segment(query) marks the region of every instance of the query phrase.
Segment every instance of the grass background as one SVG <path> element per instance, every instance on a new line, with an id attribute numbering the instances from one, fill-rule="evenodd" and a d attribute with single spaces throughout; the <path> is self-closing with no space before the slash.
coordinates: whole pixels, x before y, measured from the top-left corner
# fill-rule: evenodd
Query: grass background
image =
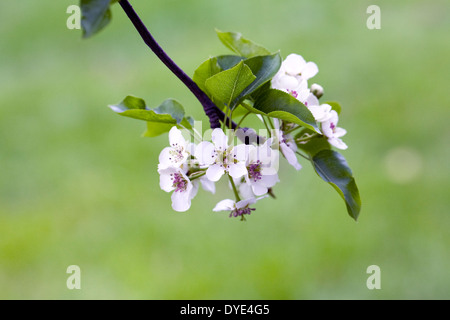
<path id="1" fill-rule="evenodd" d="M 197 101 L 145 46 L 118 5 L 113 6 L 113 24 L 92 39 L 81 40 L 81 32 L 66 29 L 66 8 L 77 1 L 23 1 L 19 3 L 2 1 L 0 7 L 0 298 L 7 299 L 419 299 L 450 299 L 450 281 L 449 118 L 450 22 L 448 1 L 279 1 L 171 1 L 133 1 L 134 6 L 162 46 L 189 75 L 209 56 L 228 53 L 216 38 L 214 28 L 236 31 L 276 52 L 279 48 L 284 57 L 293 51 L 317 63 L 321 72 L 313 79 L 325 88 L 324 99 L 340 101 L 344 109 L 339 124 L 349 131 L 344 140 L 350 147 L 343 152 L 354 172 L 364 203 L 358 224 L 349 218 L 338 194 L 318 178 L 307 162 L 298 174 L 289 166 L 282 167 L 276 199 L 257 203 L 257 211 L 244 223 L 211 210 L 224 195 L 200 192 L 188 213 L 172 212 L 169 195 L 159 189 L 156 168 L 159 151 L 168 144 L 166 135 L 155 139 L 140 138 L 145 124 L 118 116 L 105 107 L 131 94 L 144 98 L 150 106 L 157 106 L 168 97 L 177 98 L 196 119 L 205 119 Z M 82 269 L 82 290 L 66 289 L 66 268 L 74 263 Z M 381 6 L 381 30 L 366 29 L 367 7 L 373 3 Z M 371 291 L 366 288 L 367 266 L 380 265 L 382 289 Z"/>

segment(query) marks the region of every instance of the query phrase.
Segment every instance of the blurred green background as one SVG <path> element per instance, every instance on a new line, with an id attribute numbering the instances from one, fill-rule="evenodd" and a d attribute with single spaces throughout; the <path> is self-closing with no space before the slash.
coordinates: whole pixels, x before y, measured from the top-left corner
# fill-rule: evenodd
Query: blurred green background
<path id="1" fill-rule="evenodd" d="M 81 31 L 66 29 L 67 7 L 79 1 L 26 1 L 0 3 L 0 299 L 443 299 L 450 299 L 449 115 L 450 26 L 448 1 L 233 1 L 131 1 L 140 15 L 167 53 L 190 75 L 209 56 L 229 53 L 217 39 L 213 28 L 239 32 L 274 51 L 280 49 L 284 58 L 293 51 L 318 64 L 320 72 L 313 80 L 325 88 L 324 100 L 339 100 L 344 108 L 339 124 L 349 131 L 343 140 L 351 147 L 343 153 L 353 170 L 364 202 L 357 224 L 347 214 L 343 201 L 331 187 L 319 179 L 305 160 L 301 172 L 284 165 L 276 190 L 277 200 L 267 199 L 256 204 L 257 210 L 245 223 L 211 210 L 218 201 L 232 195 L 199 193 L 188 213 L 172 212 L 169 195 L 159 189 L 157 169 L 158 153 L 168 144 L 167 135 L 154 139 L 140 137 L 146 124 L 117 116 L 106 107 L 131 94 L 144 98 L 151 107 L 170 97 L 178 99 L 195 118 L 205 120 L 199 103 L 145 46 L 119 6 L 113 6 L 113 24 L 93 38 L 81 41 Z M 368 30 L 366 8 L 373 3 L 381 7 L 381 30 Z M 381 266 L 381 290 L 368 290 L 366 268 L 371 265 Z M 67 290 L 68 265 L 80 265 L 82 290 Z"/>

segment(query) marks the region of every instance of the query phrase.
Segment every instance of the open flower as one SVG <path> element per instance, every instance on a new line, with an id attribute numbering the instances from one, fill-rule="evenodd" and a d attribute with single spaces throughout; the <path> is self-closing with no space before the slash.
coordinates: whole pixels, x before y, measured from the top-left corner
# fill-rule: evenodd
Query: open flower
<path id="1" fill-rule="evenodd" d="M 185 163 L 192 152 L 194 145 L 188 141 L 184 139 L 184 138 L 180 130 L 175 126 L 170 129 L 169 136 L 170 147 L 167 147 L 162 150 L 159 156 L 159 169 L 165 169 L 169 167 L 182 167 Z"/>
<path id="2" fill-rule="evenodd" d="M 173 191 L 171 198 L 172 200 L 172 207 L 175 211 L 182 212 L 186 211 L 190 208 L 191 204 L 191 199 L 196 195 L 198 188 L 198 184 L 194 185 L 185 174 L 182 169 L 173 167 L 169 167 L 167 168 L 157 170 L 160 174 L 160 185 L 161 189 L 167 192 Z"/>
<path id="3" fill-rule="evenodd" d="M 232 178 L 239 178 L 247 174 L 247 169 L 245 165 L 246 155 L 245 148 L 248 147 L 243 144 L 234 147 L 232 146 L 228 146 L 227 137 L 220 128 L 215 128 L 212 133 L 212 139 L 213 143 L 206 141 L 204 141 L 198 144 L 195 151 L 195 156 L 200 166 L 207 166 L 206 177 L 211 181 L 218 181 L 227 171 Z"/>
<path id="4" fill-rule="evenodd" d="M 274 117 L 273 121 L 275 130 L 274 129 L 274 134 L 276 139 L 274 141 L 273 146 L 278 144 L 281 151 L 284 156 L 287 160 L 289 164 L 293 166 L 296 170 L 300 170 L 302 167 L 298 161 L 297 157 L 295 153 L 298 148 L 292 136 L 288 134 L 284 134 L 282 130 L 280 130 L 280 120 Z"/>
<path id="5" fill-rule="evenodd" d="M 280 69 L 277 73 L 273 78 L 271 83 L 273 88 L 280 90 L 285 91 L 291 94 L 296 98 L 304 89 L 308 87 L 307 80 L 313 77 L 318 73 L 318 69 L 317 65 L 313 62 L 306 62 L 302 56 L 295 54 L 290 54 L 282 63 Z"/>
<path id="6" fill-rule="evenodd" d="M 272 139 L 268 139 L 263 145 L 257 147 L 253 146 L 249 146 L 249 151 L 246 165 L 248 174 L 245 178 L 246 183 L 250 186 L 254 195 L 259 196 L 266 194 L 269 188 L 273 187 L 279 181 L 277 172 L 278 164 L 278 151 L 273 150 L 271 147 L 272 143 Z"/>
<path id="7" fill-rule="evenodd" d="M 324 135 L 328 138 L 328 142 L 332 145 L 339 149 L 345 150 L 349 147 L 339 138 L 343 136 L 348 132 L 345 129 L 337 127 L 338 120 L 338 116 L 337 111 L 333 110 L 329 113 L 331 113 L 331 118 L 327 121 L 322 123 L 322 131 Z"/>
<path id="8" fill-rule="evenodd" d="M 238 216 L 244 217 L 244 215 L 250 215 L 252 211 L 256 209 L 248 207 L 250 206 L 250 205 L 255 203 L 259 200 L 264 198 L 266 197 L 261 197 L 257 198 L 251 198 L 243 200 L 236 202 L 230 199 L 226 199 L 221 201 L 217 204 L 213 210 L 213 211 L 217 212 L 218 211 L 231 211 L 229 217 L 240 217 Z"/>

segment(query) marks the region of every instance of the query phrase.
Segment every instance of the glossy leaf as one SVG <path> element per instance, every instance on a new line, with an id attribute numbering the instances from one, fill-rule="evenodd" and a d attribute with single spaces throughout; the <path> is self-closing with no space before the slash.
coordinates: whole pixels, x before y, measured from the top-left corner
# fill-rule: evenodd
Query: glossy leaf
<path id="1" fill-rule="evenodd" d="M 118 1 L 115 0 L 112 1 L 108 0 L 80 0 L 80 8 L 82 13 L 82 17 L 81 24 L 83 31 L 83 37 L 87 38 L 98 32 L 106 26 L 110 22 L 111 18 L 111 14 L 110 5 Z"/>
<path id="2" fill-rule="evenodd" d="M 205 85 L 208 91 L 215 99 L 219 100 L 228 105 L 235 99 L 239 96 L 239 95 L 248 85 L 254 81 L 256 77 L 253 74 L 248 66 L 241 61 L 234 67 L 228 70 L 219 73 L 206 80 Z"/>
<path id="3" fill-rule="evenodd" d="M 233 55 L 221 55 L 223 56 L 218 56 L 216 57 L 218 66 L 222 69 L 220 70 L 223 71 L 230 69 L 235 66 L 240 62 L 246 59 L 245 57 Z"/>
<path id="4" fill-rule="evenodd" d="M 257 109 L 259 113 L 268 115 L 268 116 L 277 118 L 300 125 L 315 131 L 316 132 L 321 133 L 321 132 L 317 125 L 314 117 L 307 107 L 289 94 L 279 90 L 273 89 L 269 89 L 259 94 L 252 108 L 248 110 Z"/>
<path id="5" fill-rule="evenodd" d="M 249 58 L 260 55 L 270 55 L 270 52 L 262 46 L 258 45 L 251 41 L 243 37 L 240 33 L 228 32 L 224 32 L 216 30 L 218 36 L 222 43 L 231 50 L 237 54 L 241 56 Z"/>
<path id="6" fill-rule="evenodd" d="M 256 78 L 249 86 L 244 89 L 234 102 L 232 106 L 233 107 L 238 104 L 241 100 L 250 95 L 266 83 L 271 80 L 281 67 L 282 59 L 279 53 L 278 54 L 263 56 L 259 56 L 247 59 L 244 62 L 250 69 Z"/>
<path id="7" fill-rule="evenodd" d="M 308 140 L 303 142 L 297 142 L 297 147 L 304 151 L 311 157 L 315 156 L 318 153 L 323 150 L 330 150 L 331 148 L 326 137 L 322 135 L 318 135 L 313 131 L 308 129 L 304 129 L 295 136 L 295 140 L 304 138 L 312 137 Z"/>
<path id="8" fill-rule="evenodd" d="M 312 158 L 312 162 L 317 174 L 325 181 L 329 183 L 341 196 L 344 200 L 346 204 L 348 213 L 353 219 L 357 220 L 361 207 L 361 202 L 359 192 L 354 178 L 353 177 L 352 172 L 343 156 L 337 152 L 332 150 L 322 150 Z"/>
<path id="9" fill-rule="evenodd" d="M 205 84 L 206 80 L 218 73 L 222 71 L 221 67 L 218 64 L 217 59 L 218 58 L 214 57 L 209 59 L 204 62 L 196 69 L 194 73 L 193 80 L 199 87 L 200 89 L 206 93 L 207 91 Z"/>
<path id="10" fill-rule="evenodd" d="M 120 115 L 133 118 L 135 119 L 147 121 L 147 130 L 144 134 L 144 136 L 151 137 L 159 135 L 170 130 L 175 125 L 182 127 L 191 128 L 191 117 L 184 117 L 184 109 L 177 100 L 169 99 L 165 100 L 161 105 L 156 108 L 152 109 L 147 108 L 144 100 L 133 96 L 128 96 L 120 104 L 109 106 L 112 110 Z"/>

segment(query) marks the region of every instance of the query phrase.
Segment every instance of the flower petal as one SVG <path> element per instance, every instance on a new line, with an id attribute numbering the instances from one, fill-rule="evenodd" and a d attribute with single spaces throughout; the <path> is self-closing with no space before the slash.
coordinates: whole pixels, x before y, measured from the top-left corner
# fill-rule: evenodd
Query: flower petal
<path id="1" fill-rule="evenodd" d="M 204 176 L 200 178 L 200 181 L 204 190 L 213 193 L 211 194 L 215 194 L 215 183 L 211 181 Z"/>
<path id="2" fill-rule="evenodd" d="M 216 204 L 216 205 L 213 210 L 213 211 L 217 212 L 218 211 L 226 211 L 233 210 L 235 206 L 235 201 L 234 201 L 230 199 L 225 199 Z"/>
<path id="3" fill-rule="evenodd" d="M 254 183 L 252 183 L 252 188 L 253 192 L 256 196 L 260 196 L 266 194 L 268 192 L 268 188 L 263 185 L 258 181 L 259 182 Z"/>
<path id="4" fill-rule="evenodd" d="M 181 192 L 173 192 L 172 197 L 171 195 L 172 203 L 172 208 L 176 211 L 180 212 L 184 212 L 188 210 L 190 208 L 191 204 L 191 192 L 186 190 L 187 191 Z"/>
<path id="5" fill-rule="evenodd" d="M 296 170 L 300 170 L 302 167 L 299 163 L 297 158 L 295 152 L 284 143 L 281 143 L 280 146 L 283 154 L 287 160 L 289 164 L 293 166 Z"/>
<path id="6" fill-rule="evenodd" d="M 218 128 L 217 128 L 213 130 L 212 135 L 212 140 L 214 144 L 216 149 L 219 150 L 223 151 L 227 149 L 228 147 L 228 139 L 222 129 Z"/>
<path id="7" fill-rule="evenodd" d="M 301 73 L 303 68 L 304 68 L 306 62 L 303 57 L 297 54 L 291 54 L 286 57 L 282 64 L 284 68 L 286 73 L 290 75 L 297 75 Z"/>
<path id="8" fill-rule="evenodd" d="M 339 149 L 344 150 L 348 148 L 348 147 L 341 139 L 334 137 L 329 139 L 328 138 L 328 142 L 335 147 Z"/>
<path id="9" fill-rule="evenodd" d="M 213 164 L 208 168 L 206 172 L 206 177 L 211 181 L 215 181 L 213 182 L 220 180 L 220 179 L 225 172 L 223 166 L 222 166 L 218 164 Z"/>
<path id="10" fill-rule="evenodd" d="M 185 147 L 186 145 L 186 141 L 183 136 L 180 130 L 175 126 L 173 126 L 169 132 L 169 141 L 171 146 L 173 147 L 177 146 L 181 146 Z"/>
<path id="11" fill-rule="evenodd" d="M 195 157 L 198 161 L 200 165 L 210 165 L 215 162 L 216 158 L 215 150 L 215 146 L 210 142 L 206 141 L 202 141 L 196 146 L 195 151 Z"/>
<path id="12" fill-rule="evenodd" d="M 247 175 L 248 172 L 244 162 L 240 162 L 236 163 L 230 164 L 228 169 L 230 176 L 236 179 L 241 177 L 245 175 Z"/>
<path id="13" fill-rule="evenodd" d="M 303 67 L 301 71 L 301 77 L 307 80 L 313 77 L 317 74 L 319 70 L 317 66 L 314 62 L 307 62 Z"/>

